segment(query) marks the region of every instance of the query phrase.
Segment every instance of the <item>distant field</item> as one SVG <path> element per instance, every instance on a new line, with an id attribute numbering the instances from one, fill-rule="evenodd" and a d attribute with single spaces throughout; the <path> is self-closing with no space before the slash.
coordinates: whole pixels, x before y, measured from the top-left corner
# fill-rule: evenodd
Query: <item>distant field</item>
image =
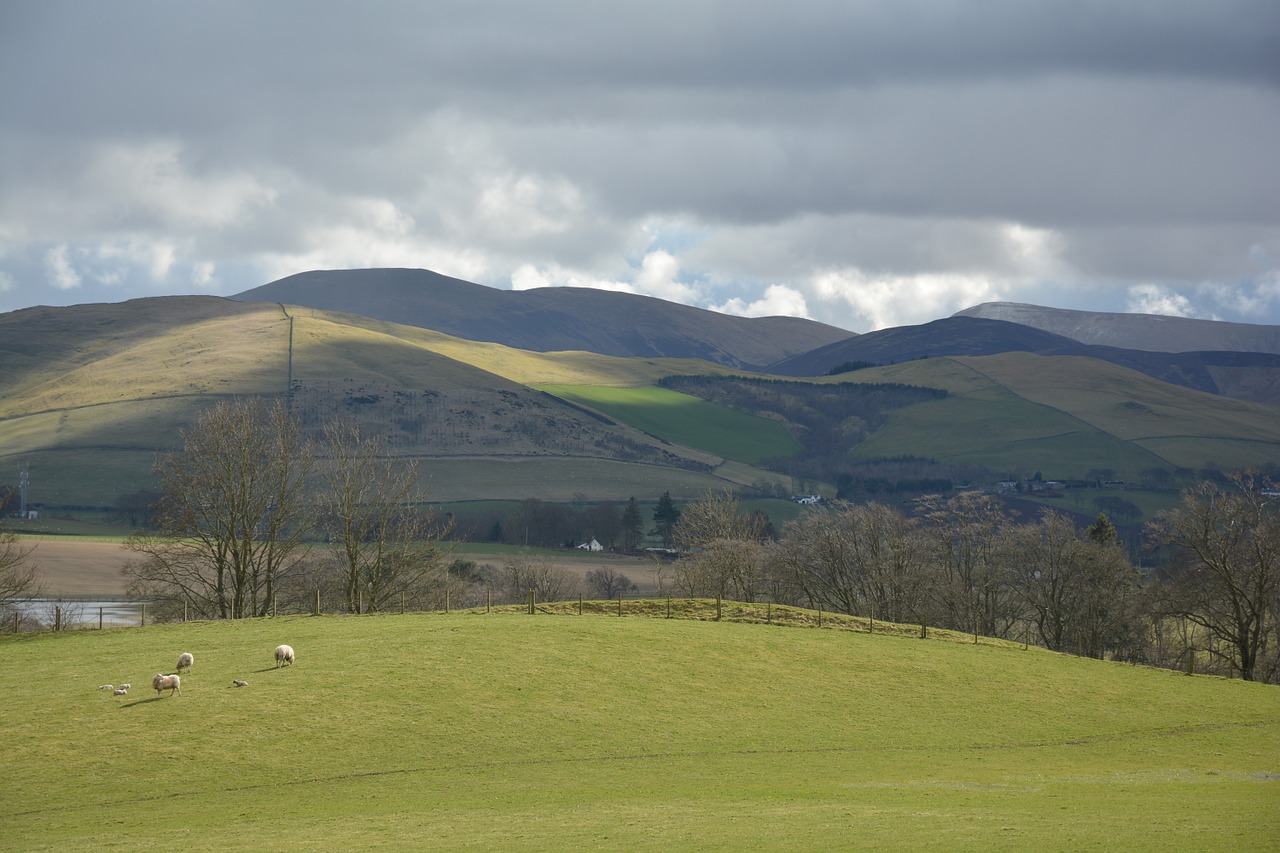
<path id="1" fill-rule="evenodd" d="M 16 850 L 599 850 L 1160 851 L 1273 851 L 1280 828 L 1280 695 L 1274 687 L 1111 664 L 995 642 L 972 643 L 866 633 L 662 618 L 454 613 L 450 615 L 296 617 L 0 637 L 0 727 L 6 734 L 5 771 L 0 776 L 0 848 Z M 180 695 L 158 698 L 146 683 L 153 672 L 171 669 L 180 650 L 196 655 Z M 274 669 L 271 651 L 281 641 L 295 646 L 297 664 Z M 135 686 L 124 698 L 95 689 L 122 680 Z"/>
<path id="2" fill-rule="evenodd" d="M 563 399 L 593 408 L 611 417 L 666 440 L 713 453 L 723 457 L 749 463 L 756 463 L 771 458 L 793 455 L 802 449 L 781 424 L 735 411 L 690 395 L 655 387 L 633 388 L 593 386 L 543 385 L 540 389 Z"/>

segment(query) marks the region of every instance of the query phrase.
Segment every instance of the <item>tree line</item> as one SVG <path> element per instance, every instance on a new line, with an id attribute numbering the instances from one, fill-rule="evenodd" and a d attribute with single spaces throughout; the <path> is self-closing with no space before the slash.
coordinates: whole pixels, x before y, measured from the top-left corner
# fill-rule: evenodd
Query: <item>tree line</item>
<path id="1" fill-rule="evenodd" d="M 1038 644 L 1055 651 L 1171 667 L 1199 666 L 1250 680 L 1276 681 L 1280 668 L 1280 504 L 1254 472 L 1239 472 L 1186 489 L 1178 507 L 1160 512 L 1146 528 L 1146 546 L 1160 567 L 1143 571 L 1133 564 L 1105 513 L 1083 530 L 1068 515 L 1048 508 L 1030 522 L 1013 519 L 998 496 L 972 491 L 920 499 L 911 514 L 883 504 L 838 502 L 809 510 L 784 526 L 776 540 L 767 536 L 731 494 L 708 495 L 684 507 L 674 537 L 686 556 L 675 564 L 670 583 L 677 594 L 793 604 L 895 622 L 907 622 Z"/>
<path id="2" fill-rule="evenodd" d="M 1187 487 L 1178 506 L 1160 513 L 1145 528 L 1146 551 L 1154 568 L 1138 569 L 1105 513 L 1083 530 L 1068 515 L 1045 508 L 1036 519 L 1013 519 L 999 497 L 974 491 L 920 498 L 910 512 L 885 504 L 838 502 L 808 509 L 777 532 L 763 513 L 746 511 L 732 493 L 709 493 L 680 507 L 665 493 L 647 519 L 634 497 L 621 506 L 606 502 L 577 510 L 604 545 L 635 551 L 647 531 L 682 556 L 658 569 L 659 593 L 792 604 L 1039 644 L 1056 651 L 1166 666 L 1209 668 L 1249 680 L 1276 681 L 1280 665 L 1280 505 L 1267 481 L 1255 472 L 1239 472 Z M 463 606 L 492 599 L 522 601 L 530 589 L 541 600 L 569 597 L 582 586 L 548 559 L 515 554 L 496 567 L 455 558 L 451 552 L 452 519 L 437 517 L 418 488 L 418 462 L 391 454 L 384 441 L 343 420 L 326 423 L 316 438 L 307 438 L 285 404 L 252 398 L 222 401 L 182 432 L 182 450 L 161 456 L 155 467 L 159 486 L 150 526 L 126 543 L 135 556 L 126 567 L 129 595 L 149 601 L 155 614 L 227 619 L 268 615 L 278 606 L 307 610 L 313 596 L 350 613 Z M 29 596 L 39 583 L 27 548 L 0 530 L 0 600 Z M 598 570 L 584 581 L 606 599 L 635 588 L 621 573 Z M 523 502 L 507 524 L 542 530 L 548 503 Z"/>

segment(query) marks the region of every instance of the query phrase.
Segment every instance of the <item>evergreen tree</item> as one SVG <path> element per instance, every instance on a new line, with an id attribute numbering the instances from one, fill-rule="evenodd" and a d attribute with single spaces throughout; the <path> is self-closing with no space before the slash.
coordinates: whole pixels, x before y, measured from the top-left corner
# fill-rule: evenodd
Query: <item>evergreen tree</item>
<path id="1" fill-rule="evenodd" d="M 653 512 L 655 528 L 652 532 L 660 536 L 664 547 L 668 548 L 672 547 L 674 529 L 679 519 L 681 514 L 671 498 L 669 491 L 662 494 Z"/>
<path id="2" fill-rule="evenodd" d="M 643 527 L 643 515 L 636 500 L 633 495 L 628 501 L 627 505 L 622 515 L 621 526 L 621 538 L 623 549 L 627 551 L 634 551 L 638 549 L 641 539 Z"/>
<path id="3" fill-rule="evenodd" d="M 1118 541 L 1118 533 L 1109 518 L 1103 513 L 1099 513 L 1093 525 L 1088 528 L 1087 534 L 1090 541 L 1102 545 L 1112 544 Z"/>

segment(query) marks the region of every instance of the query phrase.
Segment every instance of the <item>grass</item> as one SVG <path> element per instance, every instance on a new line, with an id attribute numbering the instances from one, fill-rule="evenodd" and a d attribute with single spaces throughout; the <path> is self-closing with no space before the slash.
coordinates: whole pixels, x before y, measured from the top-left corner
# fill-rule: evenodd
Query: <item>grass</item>
<path id="1" fill-rule="evenodd" d="M 999 643 L 929 641 L 855 630 L 808 630 L 722 621 L 508 614 L 495 612 L 369 617 L 296 617 L 0 638 L 0 721 L 9 743 L 0 788 L 0 849 L 289 849 L 734 850 L 1270 850 L 1280 835 L 1280 693 L 1273 687 L 1097 662 Z M 143 682 L 188 649 L 197 659 L 180 696 L 156 698 Z M 274 670 L 270 650 L 281 641 L 299 650 L 295 667 Z M 119 699 L 94 688 L 124 679 L 136 687 Z"/>
<path id="2" fill-rule="evenodd" d="M 710 452 L 722 457 L 752 464 L 768 459 L 793 455 L 801 449 L 799 443 L 777 422 L 735 411 L 690 395 L 657 387 L 625 388 L 594 386 L 544 385 L 540 389 L 571 402 L 590 407 L 646 432 L 676 443 Z"/>

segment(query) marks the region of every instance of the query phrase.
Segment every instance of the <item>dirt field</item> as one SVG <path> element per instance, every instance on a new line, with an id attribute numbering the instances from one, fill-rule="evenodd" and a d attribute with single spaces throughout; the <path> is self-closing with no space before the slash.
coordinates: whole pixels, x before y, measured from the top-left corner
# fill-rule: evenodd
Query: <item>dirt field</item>
<path id="1" fill-rule="evenodd" d="M 133 556 L 120 543 L 67 540 L 40 539 L 31 541 L 35 546 L 33 557 L 37 563 L 48 597 L 114 597 L 125 595 L 125 582 L 119 571 L 125 562 Z"/>
<path id="2" fill-rule="evenodd" d="M 125 595 L 125 582 L 119 571 L 125 562 L 134 556 L 118 543 L 89 541 L 42 539 L 29 541 L 35 543 L 34 557 L 38 564 L 47 595 L 51 597 L 115 597 Z M 581 578 L 589 571 L 608 568 L 625 575 L 635 584 L 641 594 L 653 594 L 657 587 L 655 564 L 652 559 L 580 552 L 566 552 L 561 556 L 551 557 L 555 565 Z M 482 563 L 501 564 L 502 555 L 465 554 L 466 558 Z"/>

